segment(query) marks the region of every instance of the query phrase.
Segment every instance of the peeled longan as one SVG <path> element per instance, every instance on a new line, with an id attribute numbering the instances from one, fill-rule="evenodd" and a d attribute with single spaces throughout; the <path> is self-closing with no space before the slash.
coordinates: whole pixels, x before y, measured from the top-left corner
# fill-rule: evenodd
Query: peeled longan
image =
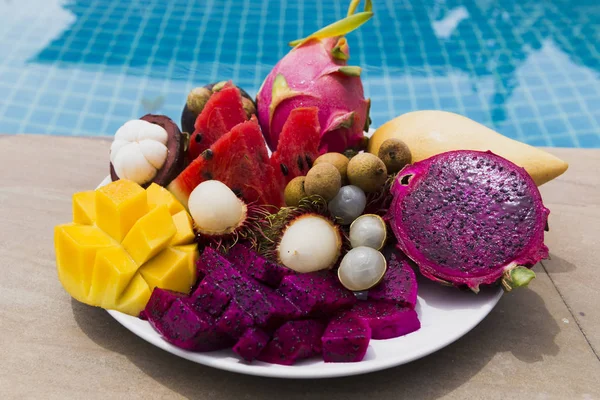
<path id="1" fill-rule="evenodd" d="M 387 169 L 383 161 L 378 157 L 369 153 L 360 153 L 354 157 L 349 161 L 347 173 L 350 184 L 357 186 L 367 193 L 371 192 L 375 192 L 382 188 L 388 178 L 388 174 Z"/>
<path id="2" fill-rule="evenodd" d="M 398 172 L 405 166 L 411 163 L 412 157 L 410 150 L 404 142 L 398 139 L 391 138 L 384 141 L 380 147 L 378 154 L 380 159 L 383 161 L 386 166 L 388 173 L 392 174 Z"/>
<path id="3" fill-rule="evenodd" d="M 323 162 L 315 165 L 309 170 L 304 183 L 304 188 L 307 195 L 319 195 L 322 197 L 328 202 L 336 196 L 341 187 L 341 176 L 337 168 L 333 164 Z"/>

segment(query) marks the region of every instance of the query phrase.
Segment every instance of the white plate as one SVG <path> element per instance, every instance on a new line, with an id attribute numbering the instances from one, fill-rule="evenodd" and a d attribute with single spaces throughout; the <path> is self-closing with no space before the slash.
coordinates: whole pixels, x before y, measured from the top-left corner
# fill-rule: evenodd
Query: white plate
<path id="1" fill-rule="evenodd" d="M 113 310 L 107 312 L 126 328 L 141 338 L 154 345 L 173 354 L 197 363 L 216 368 L 251 375 L 284 378 L 327 378 L 362 374 L 401 365 L 428 355 L 448 345 L 466 334 L 490 313 L 503 294 L 503 290 L 499 287 L 482 289 L 479 294 L 463 292 L 453 288 L 445 287 L 425 279 L 419 279 L 417 311 L 421 324 L 421 329 L 406 336 L 387 340 L 372 340 L 363 361 L 356 363 L 326 363 L 318 359 L 305 360 L 292 366 L 284 366 L 259 362 L 247 363 L 235 355 L 231 350 L 227 350 L 205 353 L 195 353 L 180 349 L 168 343 L 152 328 L 148 322 Z M 109 183 L 111 177 L 107 177 L 99 186 Z"/>

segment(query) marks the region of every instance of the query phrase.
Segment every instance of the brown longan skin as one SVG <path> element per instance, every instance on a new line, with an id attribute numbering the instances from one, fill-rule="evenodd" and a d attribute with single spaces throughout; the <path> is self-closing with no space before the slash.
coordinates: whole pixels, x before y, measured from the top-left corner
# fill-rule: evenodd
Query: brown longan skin
<path id="1" fill-rule="evenodd" d="M 386 166 L 380 158 L 370 153 L 360 153 L 352 158 L 349 163 L 347 173 L 350 184 L 357 186 L 367 193 L 375 192 L 381 189 L 388 179 L 388 174 Z"/>
<path id="2" fill-rule="evenodd" d="M 380 147 L 378 155 L 381 160 L 383 161 L 386 166 L 388 173 L 392 174 L 398 172 L 407 165 L 412 162 L 412 156 L 409 148 L 402 140 L 391 138 L 384 141 Z"/>
<path id="3" fill-rule="evenodd" d="M 321 163 L 327 163 L 331 164 L 337 168 L 342 180 L 343 184 L 347 182 L 347 169 L 349 161 L 348 157 L 340 153 L 330 152 L 320 156 L 315 160 L 313 165 L 317 165 Z"/>
<path id="4" fill-rule="evenodd" d="M 300 176 L 291 180 L 286 186 L 284 192 L 284 198 L 285 204 L 289 207 L 293 207 L 298 206 L 301 200 L 307 196 L 304 185 L 306 177 L 304 176 Z"/>
<path id="5" fill-rule="evenodd" d="M 308 196 L 314 195 L 318 195 L 324 198 L 328 202 L 336 196 L 341 187 L 341 176 L 337 168 L 333 164 L 321 162 L 321 164 L 315 165 L 311 168 L 306 176 L 304 184 L 305 191 Z"/>

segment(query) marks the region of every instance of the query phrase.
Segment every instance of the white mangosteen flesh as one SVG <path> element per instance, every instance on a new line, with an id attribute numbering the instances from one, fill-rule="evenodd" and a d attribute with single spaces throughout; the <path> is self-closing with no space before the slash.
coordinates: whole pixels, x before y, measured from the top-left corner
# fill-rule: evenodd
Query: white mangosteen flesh
<path id="1" fill-rule="evenodd" d="M 128 121 L 116 131 L 110 151 L 110 159 L 117 175 L 121 178 L 131 180 L 141 185 L 149 182 L 155 177 L 157 173 L 163 166 L 166 161 L 168 153 L 167 145 L 168 133 L 163 127 L 140 119 Z"/>
<path id="2" fill-rule="evenodd" d="M 334 265 L 340 255 L 342 240 L 338 227 L 329 220 L 322 216 L 315 214 L 305 214 L 292 221 L 282 235 L 277 251 L 279 262 L 287 267 L 300 273 L 307 273 L 330 268 Z"/>
<path id="3" fill-rule="evenodd" d="M 203 182 L 194 189 L 189 196 L 188 207 L 196 228 L 201 234 L 212 236 L 224 235 L 232 232 L 243 224 L 247 215 L 247 207 L 243 201 L 239 199 L 231 189 L 220 181 L 212 180 Z"/>
<path id="4" fill-rule="evenodd" d="M 359 217 L 351 224 L 349 236 L 352 247 L 355 248 L 361 246 L 365 246 L 380 250 L 385 243 L 387 236 L 387 231 L 386 224 L 380 216 L 373 214 L 366 214 Z"/>
<path id="5" fill-rule="evenodd" d="M 387 266 L 386 260 L 382 253 L 370 247 L 360 246 L 349 251 L 342 260 L 338 272 L 338 277 L 343 286 L 352 291 L 363 291 L 371 288 L 378 284 L 386 272 Z"/>

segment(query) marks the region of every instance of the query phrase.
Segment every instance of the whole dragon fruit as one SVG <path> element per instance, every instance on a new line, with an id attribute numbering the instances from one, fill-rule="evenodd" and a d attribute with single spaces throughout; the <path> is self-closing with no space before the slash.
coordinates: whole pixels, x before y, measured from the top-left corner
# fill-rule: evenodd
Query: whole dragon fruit
<path id="1" fill-rule="evenodd" d="M 515 287 L 526 286 L 535 275 L 529 268 L 548 255 L 548 249 L 543 242 L 549 211 L 543 204 L 541 196 L 534 182 L 524 169 L 501 157 L 489 152 L 458 150 L 440 154 L 406 167 L 398 175 L 391 189 L 394 198 L 388 216 L 400 249 L 418 265 L 423 275 L 431 279 L 469 288 L 477 292 L 481 284 L 491 284 L 500 280 L 507 291 Z"/>
<path id="2" fill-rule="evenodd" d="M 373 16 L 370 0 L 365 2 L 365 12 L 353 13 L 360 1 L 352 0 L 347 17 L 314 33 L 306 38 L 289 43 L 295 46 L 285 57 L 281 59 L 265 79 L 257 95 L 258 118 L 267 143 L 272 150 L 276 150 L 281 131 L 291 111 L 298 107 L 317 107 L 321 134 L 319 149 L 321 153 L 330 152 L 341 152 L 350 147 L 358 147 L 364 136 L 363 131 L 368 131 L 370 101 L 364 98 L 360 67 L 347 65 L 349 50 L 347 42 L 343 35 L 357 28 Z"/>

